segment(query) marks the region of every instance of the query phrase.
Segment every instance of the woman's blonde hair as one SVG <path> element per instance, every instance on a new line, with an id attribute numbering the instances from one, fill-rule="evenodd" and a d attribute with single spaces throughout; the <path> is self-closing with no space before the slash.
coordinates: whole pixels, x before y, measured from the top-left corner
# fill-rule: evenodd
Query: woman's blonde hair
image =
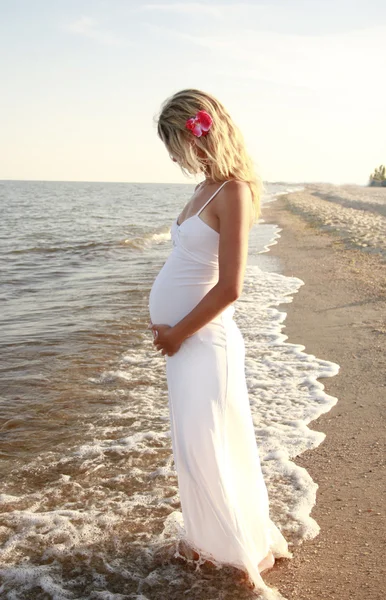
<path id="1" fill-rule="evenodd" d="M 234 179 L 247 182 L 251 190 L 255 212 L 255 219 L 259 218 L 261 210 L 260 205 L 261 197 L 264 187 L 262 181 L 256 174 L 252 160 L 247 152 L 243 136 L 223 105 L 212 95 L 196 89 L 184 89 L 167 98 L 162 105 L 160 113 L 156 118 L 158 135 L 165 145 L 170 155 L 176 159 L 183 173 L 195 175 L 203 171 L 212 181 L 221 182 L 230 179 Z M 185 127 L 187 119 L 194 117 L 199 110 L 204 110 L 209 113 L 213 121 L 208 134 L 198 137 Z"/>

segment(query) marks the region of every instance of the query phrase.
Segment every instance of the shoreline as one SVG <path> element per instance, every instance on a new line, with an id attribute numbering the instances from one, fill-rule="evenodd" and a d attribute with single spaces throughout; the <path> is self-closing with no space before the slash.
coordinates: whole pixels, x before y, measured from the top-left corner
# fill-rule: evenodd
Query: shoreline
<path id="1" fill-rule="evenodd" d="M 319 446 L 296 457 L 294 462 L 307 470 L 318 486 L 317 499 L 311 515 L 320 526 L 320 533 L 314 538 L 292 548 L 292 560 L 280 561 L 263 577 L 268 585 L 277 587 L 288 600 L 308 600 L 312 598 L 355 600 L 364 597 L 374 600 L 383 600 L 382 506 L 383 502 L 381 469 L 383 460 L 381 443 L 384 433 L 382 418 L 382 401 L 386 394 L 384 354 L 386 338 L 386 266 L 380 256 L 350 247 L 333 232 L 319 229 L 317 220 L 306 219 L 292 210 L 287 194 L 264 206 L 263 219 L 266 224 L 276 224 L 282 229 L 276 244 L 269 246 L 269 254 L 279 260 L 284 275 L 297 277 L 305 281 L 290 303 L 276 307 L 287 312 L 283 334 L 288 336 L 287 342 L 305 345 L 305 351 L 321 359 L 337 363 L 341 368 L 336 376 L 321 379 L 326 393 L 338 398 L 338 403 L 307 426 L 311 429 L 325 433 L 327 437 Z"/>

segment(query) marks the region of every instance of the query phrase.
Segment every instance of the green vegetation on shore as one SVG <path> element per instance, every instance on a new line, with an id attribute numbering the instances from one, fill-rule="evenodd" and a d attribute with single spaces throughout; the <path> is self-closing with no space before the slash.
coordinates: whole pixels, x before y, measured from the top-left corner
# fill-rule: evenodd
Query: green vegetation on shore
<path id="1" fill-rule="evenodd" d="M 384 165 L 380 165 L 379 167 L 375 169 L 373 173 L 370 175 L 369 182 L 368 186 L 382 186 L 386 187 L 386 169 Z"/>

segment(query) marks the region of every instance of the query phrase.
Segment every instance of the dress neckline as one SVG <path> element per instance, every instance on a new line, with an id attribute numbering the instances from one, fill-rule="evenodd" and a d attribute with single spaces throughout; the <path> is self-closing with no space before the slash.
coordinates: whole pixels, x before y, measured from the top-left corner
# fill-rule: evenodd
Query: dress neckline
<path id="1" fill-rule="evenodd" d="M 205 226 L 210 230 L 217 235 L 220 235 L 219 232 L 218 232 L 210 226 L 204 221 L 200 218 L 198 214 L 197 213 L 185 219 L 184 220 L 180 225 L 178 222 L 178 216 L 175 220 L 174 223 L 177 227 L 179 230 L 183 224 L 188 221 L 192 219 L 196 218 Z"/>
<path id="2" fill-rule="evenodd" d="M 200 221 L 206 225 L 207 225 L 207 227 L 213 231 L 218 234 L 218 232 L 204 222 L 199 216 L 199 215 L 202 211 L 224 186 L 229 180 L 225 180 L 217 189 L 197 212 L 189 217 L 183 220 L 182 223 L 178 223 L 178 217 L 180 216 L 179 214 L 175 220 L 175 222 L 178 228 L 179 228 L 187 221 L 195 217 L 198 217 Z"/>

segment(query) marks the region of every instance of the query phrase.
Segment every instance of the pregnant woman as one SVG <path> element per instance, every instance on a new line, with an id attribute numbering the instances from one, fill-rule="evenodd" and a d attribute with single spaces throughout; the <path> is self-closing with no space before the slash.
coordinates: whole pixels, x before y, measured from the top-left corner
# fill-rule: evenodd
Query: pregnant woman
<path id="1" fill-rule="evenodd" d="M 158 120 L 158 134 L 171 157 L 185 173 L 203 174 L 205 178 L 171 226 L 173 249 L 154 282 L 149 297 L 149 309 L 155 347 L 165 356 L 173 454 L 177 475 L 185 535 L 184 547 L 195 557 L 240 568 L 257 589 L 269 591 L 260 573 L 273 565 L 277 556 L 291 556 L 285 538 L 269 517 L 269 500 L 261 469 L 246 384 L 244 364 L 245 350 L 243 337 L 233 318 L 235 302 L 242 292 L 248 249 L 249 232 L 259 212 L 261 185 L 253 170 L 252 162 L 246 151 L 242 135 L 221 103 L 211 95 L 195 89 L 186 89 L 175 94 L 164 102 Z"/>

